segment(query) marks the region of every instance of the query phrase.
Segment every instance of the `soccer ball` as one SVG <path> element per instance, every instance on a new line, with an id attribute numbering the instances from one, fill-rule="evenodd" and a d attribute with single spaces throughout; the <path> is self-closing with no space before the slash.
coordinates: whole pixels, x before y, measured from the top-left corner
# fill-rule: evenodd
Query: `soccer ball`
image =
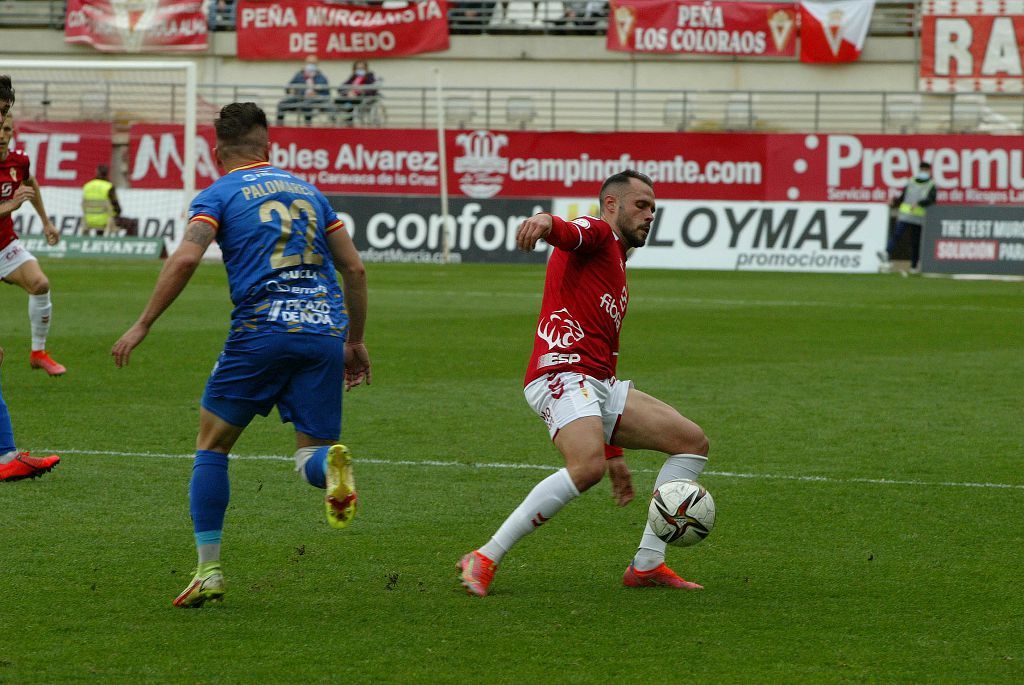
<path id="1" fill-rule="evenodd" d="M 716 511 L 712 496 L 705 488 L 695 481 L 680 479 L 666 482 L 656 489 L 650 502 L 648 514 L 648 521 L 654 533 L 662 540 L 669 544 L 680 546 L 694 545 L 704 539 L 714 527 Z"/>

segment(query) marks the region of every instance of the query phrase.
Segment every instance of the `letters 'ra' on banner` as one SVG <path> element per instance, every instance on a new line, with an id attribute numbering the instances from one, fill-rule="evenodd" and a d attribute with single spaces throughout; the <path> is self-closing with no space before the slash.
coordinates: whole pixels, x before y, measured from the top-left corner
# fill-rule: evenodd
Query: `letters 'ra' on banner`
<path id="1" fill-rule="evenodd" d="M 746 56 L 795 56 L 796 6 L 792 3 L 680 1 L 662 0 L 611 0 L 606 46 L 608 50 L 652 53 L 707 54 Z"/>
<path id="2" fill-rule="evenodd" d="M 134 53 L 153 52 L 175 52 L 205 50 L 207 46 L 207 17 L 202 0 L 66 0 L 65 42 L 88 44 L 101 51 Z"/>
<path id="3" fill-rule="evenodd" d="M 310 0 L 237 0 L 237 56 L 244 60 L 300 60 L 309 55 L 317 55 L 320 59 L 343 60 L 390 57 L 449 49 L 449 36 L 447 20 L 447 4 L 445 0 L 426 0 L 408 3 L 403 7 L 386 9 L 378 4 L 346 5 Z"/>
<path id="4" fill-rule="evenodd" d="M 1003 0 L 997 3 L 961 2 L 926 0 L 921 7 L 921 34 L 920 89 L 929 92 L 961 92 L 1020 93 L 1024 91 L 1024 0 Z"/>
<path id="5" fill-rule="evenodd" d="M 867 35 L 875 4 L 874 0 L 835 0 L 831 1 L 800 1 L 800 37 L 801 41 L 800 62 L 851 62 L 859 59 Z"/>

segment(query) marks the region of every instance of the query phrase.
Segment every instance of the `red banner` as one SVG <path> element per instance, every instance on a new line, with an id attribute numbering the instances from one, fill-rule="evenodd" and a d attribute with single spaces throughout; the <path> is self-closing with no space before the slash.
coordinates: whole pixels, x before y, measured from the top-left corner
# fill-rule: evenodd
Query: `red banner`
<path id="1" fill-rule="evenodd" d="M 38 122 L 15 120 L 15 136 L 11 145 L 26 154 L 31 159 L 31 172 L 41 186 L 79 187 L 94 177 L 98 164 L 111 165 L 113 150 L 112 126 L 108 123 L 74 122 Z"/>
<path id="2" fill-rule="evenodd" d="M 308 55 L 316 55 L 322 59 L 347 60 L 359 58 L 389 57 L 447 50 L 449 46 L 446 0 L 425 0 L 409 3 L 403 8 L 386 9 L 378 5 L 342 5 L 316 0 L 239 0 L 237 11 L 237 54 L 239 59 L 252 60 L 301 59 Z"/>
<path id="3" fill-rule="evenodd" d="M 834 0 L 820 1 L 800 1 L 800 30 L 801 40 L 800 61 L 809 63 L 830 62 L 849 62 L 858 60 L 868 33 L 874 7 L 874 0 Z"/>
<path id="4" fill-rule="evenodd" d="M 1024 0 L 1004 0 L 998 3 L 963 2 L 950 4 L 926 0 L 922 7 L 920 89 L 929 92 L 1024 92 Z"/>
<path id="5" fill-rule="evenodd" d="M 750 56 L 791 56 L 795 55 L 796 7 L 794 3 L 713 2 L 690 0 L 611 0 L 606 46 L 610 50 L 651 53 L 675 53 Z"/>
<path id="6" fill-rule="evenodd" d="M 65 41 L 69 43 L 84 43 L 106 52 L 172 52 L 205 50 L 207 46 L 207 18 L 202 0 L 66 0 Z"/>
<path id="7" fill-rule="evenodd" d="M 596 196 L 603 178 L 630 166 L 654 177 L 659 199 L 759 201 L 870 202 L 884 203 L 906 183 L 923 159 L 931 161 L 941 203 L 986 204 L 1024 203 L 1024 153 L 1015 138 L 975 135 L 833 135 L 702 133 L 608 133 L 481 131 L 447 131 L 446 138 L 450 194 L 473 198 L 528 198 Z M 270 162 L 316 184 L 323 192 L 344 194 L 439 195 L 440 169 L 434 130 L 400 130 L 273 128 Z M 138 188 L 180 188 L 180 126 L 132 126 L 130 152 L 132 186 Z M 207 187 L 219 174 L 212 162 L 213 132 L 205 126 L 198 142 L 198 187 Z"/>

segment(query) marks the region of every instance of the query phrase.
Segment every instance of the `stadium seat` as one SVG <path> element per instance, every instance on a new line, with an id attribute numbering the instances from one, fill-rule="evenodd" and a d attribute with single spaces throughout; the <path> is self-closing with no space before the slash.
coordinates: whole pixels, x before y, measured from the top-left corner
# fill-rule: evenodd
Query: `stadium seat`
<path id="1" fill-rule="evenodd" d="M 82 94 L 81 101 L 81 119 L 89 121 L 102 121 L 109 120 L 111 116 L 107 94 L 100 92 L 87 92 Z"/>
<path id="2" fill-rule="evenodd" d="M 749 93 L 733 93 L 725 104 L 724 129 L 731 131 L 749 131 L 755 128 L 756 119 L 753 107 L 753 96 Z"/>
<path id="3" fill-rule="evenodd" d="M 524 96 L 519 97 L 509 97 L 506 103 L 506 116 L 509 125 L 521 129 L 526 129 L 537 115 L 536 108 L 532 97 Z"/>
<path id="4" fill-rule="evenodd" d="M 953 96 L 951 107 L 951 129 L 955 132 L 971 132 L 977 130 L 982 120 L 986 106 L 986 95 L 978 93 L 958 93 Z"/>
<path id="5" fill-rule="evenodd" d="M 665 102 L 664 109 L 664 122 L 666 126 L 672 130 L 679 131 L 685 131 L 691 124 L 694 118 L 694 111 L 691 103 L 689 103 L 684 95 L 680 100 L 669 100 Z"/>
<path id="6" fill-rule="evenodd" d="M 466 128 L 475 116 L 472 99 L 466 97 L 450 97 L 445 101 L 444 112 L 446 125 L 455 128 Z"/>
<path id="7" fill-rule="evenodd" d="M 884 96 L 885 120 L 885 131 L 897 131 L 901 133 L 907 133 L 916 132 L 918 127 L 921 107 L 921 96 L 917 94 L 897 94 Z"/>

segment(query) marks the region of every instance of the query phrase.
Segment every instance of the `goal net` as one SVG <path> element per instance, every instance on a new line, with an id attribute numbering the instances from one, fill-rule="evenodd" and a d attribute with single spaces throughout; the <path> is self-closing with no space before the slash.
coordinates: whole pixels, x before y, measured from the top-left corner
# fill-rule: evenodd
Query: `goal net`
<path id="1" fill-rule="evenodd" d="M 183 236 L 185 213 L 196 188 L 196 115 L 197 91 L 195 63 L 186 61 L 40 60 L 9 60 L 0 65 L 0 73 L 10 74 L 17 98 L 11 111 L 15 131 L 12 147 L 29 155 L 33 175 L 41 186 L 41 194 L 48 214 L 62 235 L 82 234 L 84 227 L 81 214 L 82 186 L 95 177 L 98 165 L 107 166 L 121 206 L 120 233 L 163 239 L 171 250 Z M 42 235 L 42 225 L 31 204 L 26 202 L 14 215 L 16 229 L 23 238 Z"/>

